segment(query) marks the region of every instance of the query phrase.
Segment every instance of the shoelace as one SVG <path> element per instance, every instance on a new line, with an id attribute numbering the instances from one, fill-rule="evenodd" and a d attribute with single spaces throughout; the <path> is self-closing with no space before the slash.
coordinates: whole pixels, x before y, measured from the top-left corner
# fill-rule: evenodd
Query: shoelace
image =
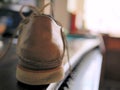
<path id="1" fill-rule="evenodd" d="M 9 42 L 4 52 L 0 54 L 0 60 L 4 59 L 4 58 L 8 52 L 10 48 L 12 45 L 13 40 L 17 33 L 21 31 L 24 26 L 25 25 L 29 22 L 30 18 L 31 18 L 35 15 L 39 15 L 43 14 L 43 12 L 44 8 L 51 4 L 52 3 L 49 3 L 45 5 L 39 10 L 39 9 L 35 7 L 30 5 L 26 5 L 22 6 L 22 8 L 20 10 L 20 14 L 23 19 L 20 23 L 16 30 L 13 34 L 10 40 L 9 41 Z M 70 59 L 69 56 L 68 44 L 65 36 L 63 30 L 62 32 L 62 28 L 61 30 L 61 35 L 63 43 L 64 48 L 63 49 L 63 53 L 62 60 L 65 54 L 65 48 L 67 52 L 66 51 L 67 55 L 67 58 L 69 66 L 70 73 L 72 71 L 69 59 Z M 32 9 L 33 13 L 28 17 L 26 17 L 22 14 L 22 10 L 24 7 L 28 7 Z M 60 25 L 62 27 L 62 26 L 59 22 L 54 19 L 58 25 Z M 53 13 L 52 14 L 53 16 Z"/>

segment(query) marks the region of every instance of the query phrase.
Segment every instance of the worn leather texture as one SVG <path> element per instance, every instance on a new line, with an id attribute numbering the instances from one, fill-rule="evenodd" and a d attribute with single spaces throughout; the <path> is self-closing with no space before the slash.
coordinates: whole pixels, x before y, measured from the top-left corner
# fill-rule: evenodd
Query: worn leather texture
<path id="1" fill-rule="evenodd" d="M 63 52 L 64 47 L 61 34 L 61 26 L 57 24 L 55 20 L 50 16 L 46 15 L 40 15 L 38 16 L 33 16 L 24 26 L 20 33 L 18 40 L 17 49 L 17 53 L 20 59 L 20 60 L 19 64 L 24 67 L 29 69 L 36 70 L 43 70 L 55 68 L 61 65 L 62 64 Z"/>

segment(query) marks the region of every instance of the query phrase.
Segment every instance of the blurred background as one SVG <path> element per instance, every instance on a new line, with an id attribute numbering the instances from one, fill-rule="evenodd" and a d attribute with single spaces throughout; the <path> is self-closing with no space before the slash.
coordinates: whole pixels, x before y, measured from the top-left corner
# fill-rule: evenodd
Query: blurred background
<path id="1" fill-rule="evenodd" d="M 81 33 L 79 34 L 88 33 L 89 30 L 92 33 L 102 33 L 111 34 L 115 36 L 119 36 L 120 32 L 119 30 L 120 28 L 120 24 L 119 26 L 120 20 L 120 14 L 119 10 L 120 8 L 119 3 L 120 1 L 118 0 L 54 0 L 54 7 L 55 19 L 62 23 L 66 31 L 66 32 L 73 33 Z M 22 5 L 31 5 L 40 6 L 42 5 L 41 1 L 49 2 L 50 0 L 11 0 L 0 0 L 0 33 L 3 33 L 3 36 L 11 36 L 13 32 L 18 25 L 21 19 L 20 14 L 19 16 L 19 11 Z M 27 7 L 26 9 L 24 9 L 23 13 L 27 15 L 31 12 L 30 11 Z M 4 33 L 2 32 L 5 31 Z M 79 32 L 80 31 L 82 32 Z"/>

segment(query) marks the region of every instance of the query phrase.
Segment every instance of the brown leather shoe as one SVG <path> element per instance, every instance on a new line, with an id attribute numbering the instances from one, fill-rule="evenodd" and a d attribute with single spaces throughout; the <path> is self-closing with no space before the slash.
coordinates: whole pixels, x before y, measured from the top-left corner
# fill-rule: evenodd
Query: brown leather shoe
<path id="1" fill-rule="evenodd" d="M 16 76 L 17 80 L 26 84 L 35 85 L 39 85 L 48 84 L 54 82 L 60 81 L 64 76 L 63 68 L 62 64 L 65 48 L 65 44 L 63 39 L 63 35 L 62 28 L 51 16 L 39 13 L 40 12 L 34 11 L 36 12 L 32 14 L 25 20 L 27 21 L 24 26 L 23 26 L 18 39 L 17 50 L 17 54 L 19 58 L 19 62 L 17 67 Z M 31 8 L 35 10 L 37 10 L 37 9 L 31 6 L 28 6 Z"/>

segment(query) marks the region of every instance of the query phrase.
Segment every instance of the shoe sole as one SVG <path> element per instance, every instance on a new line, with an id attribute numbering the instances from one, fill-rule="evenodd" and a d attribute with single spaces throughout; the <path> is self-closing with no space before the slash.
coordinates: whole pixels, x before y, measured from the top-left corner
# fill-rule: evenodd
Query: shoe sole
<path id="1" fill-rule="evenodd" d="M 52 83 L 57 82 L 63 79 L 64 75 L 63 67 L 61 66 L 54 69 L 48 70 L 42 70 L 38 71 L 32 70 L 27 69 L 21 66 L 17 66 L 16 75 L 17 80 L 23 83 L 31 85 L 41 85 L 48 84 Z"/>

